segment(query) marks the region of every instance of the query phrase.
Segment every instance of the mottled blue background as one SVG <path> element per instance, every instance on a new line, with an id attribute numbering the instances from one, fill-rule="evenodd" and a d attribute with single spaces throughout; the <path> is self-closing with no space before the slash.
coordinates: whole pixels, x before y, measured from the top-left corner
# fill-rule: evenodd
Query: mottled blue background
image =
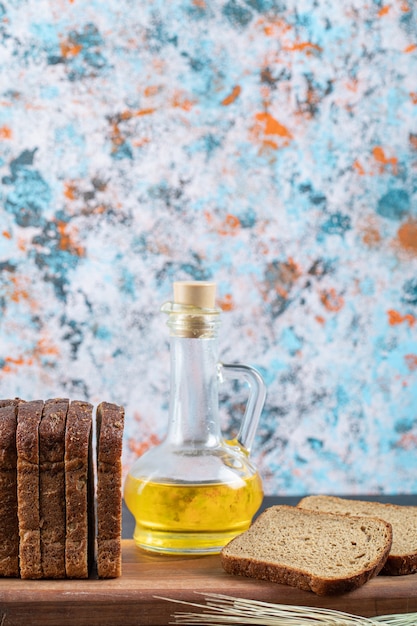
<path id="1" fill-rule="evenodd" d="M 224 318 L 220 336 L 221 358 L 259 366 L 268 384 L 268 397 L 253 452 L 269 494 L 417 492 L 417 13 L 412 0 L 347 0 L 228 0 L 136 1 L 130 0 L 3 0 L 0 4 L 0 221 L 0 396 L 85 398 L 95 403 L 105 399 L 126 407 L 125 470 L 139 453 L 162 438 L 166 427 L 169 377 L 167 331 L 159 306 L 170 297 L 172 280 L 215 279 Z M 225 430 L 233 430 L 241 416 L 246 390 L 224 386 L 222 420 Z"/>

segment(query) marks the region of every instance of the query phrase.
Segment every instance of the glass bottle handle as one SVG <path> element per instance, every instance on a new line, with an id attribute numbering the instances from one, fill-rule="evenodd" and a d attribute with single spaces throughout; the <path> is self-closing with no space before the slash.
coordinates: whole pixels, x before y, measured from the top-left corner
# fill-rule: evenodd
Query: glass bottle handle
<path id="1" fill-rule="evenodd" d="M 262 377 L 256 369 L 250 366 L 241 364 L 229 364 L 219 363 L 218 368 L 220 380 L 223 378 L 238 379 L 244 379 L 249 386 L 249 395 L 243 419 L 238 433 L 236 438 L 239 444 L 249 452 L 252 444 L 266 397 L 266 386 Z"/>

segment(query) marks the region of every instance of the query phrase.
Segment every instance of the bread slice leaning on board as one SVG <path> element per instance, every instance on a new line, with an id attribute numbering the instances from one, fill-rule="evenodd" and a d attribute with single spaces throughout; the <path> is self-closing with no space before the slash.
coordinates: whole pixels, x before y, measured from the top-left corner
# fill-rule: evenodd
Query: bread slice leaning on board
<path id="1" fill-rule="evenodd" d="M 391 524 L 393 532 L 393 538 L 391 550 L 386 563 L 381 573 L 387 575 L 407 575 L 417 572 L 417 507 L 347 499 L 333 496 L 319 495 L 312 495 L 302 499 L 297 506 L 304 509 L 348 515 L 378 517 Z"/>
<path id="2" fill-rule="evenodd" d="M 105 431 L 112 434 L 107 441 L 107 455 L 111 455 L 112 465 L 105 466 L 106 480 L 102 481 L 103 465 L 99 460 L 95 464 L 93 454 L 93 406 L 87 402 L 60 398 L 27 402 L 17 398 L 12 400 L 0 400 L 0 576 L 32 579 L 47 578 L 84 578 L 97 574 L 99 578 L 109 578 L 121 575 L 121 524 L 122 496 L 121 463 L 124 409 L 115 404 L 105 403 Z M 101 556 L 101 567 L 95 569 L 98 534 L 95 522 L 97 511 L 101 511 L 101 524 L 104 510 L 112 519 L 111 536 L 111 549 Z M 103 433 L 100 438 L 100 425 L 103 420 L 102 409 L 98 413 L 95 445 L 99 454 Z M 94 477 L 97 469 L 100 488 L 95 492 Z"/>
<path id="3" fill-rule="evenodd" d="M 378 574 L 386 562 L 392 544 L 392 530 L 390 524 L 378 518 L 352 517 L 306 510 L 290 506 L 283 505 L 268 508 L 255 520 L 249 529 L 229 542 L 221 551 L 221 563 L 226 572 L 288 585 L 313 592 L 320 596 L 341 594 L 359 587 Z"/>

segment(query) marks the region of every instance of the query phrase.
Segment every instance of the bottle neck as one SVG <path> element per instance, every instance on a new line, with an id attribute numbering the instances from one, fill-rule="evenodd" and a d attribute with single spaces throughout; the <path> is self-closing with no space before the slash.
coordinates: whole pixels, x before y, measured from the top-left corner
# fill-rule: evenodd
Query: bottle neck
<path id="1" fill-rule="evenodd" d="M 200 449 L 204 447 L 215 447 L 221 438 L 218 412 L 217 339 L 215 335 L 208 338 L 195 338 L 176 336 L 171 336 L 171 351 L 170 420 L 167 440 L 172 444 L 192 449 Z"/>

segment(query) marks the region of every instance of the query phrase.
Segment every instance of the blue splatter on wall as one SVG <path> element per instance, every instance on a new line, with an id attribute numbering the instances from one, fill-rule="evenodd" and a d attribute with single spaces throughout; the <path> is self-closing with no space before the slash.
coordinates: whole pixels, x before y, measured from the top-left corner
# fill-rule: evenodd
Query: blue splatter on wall
<path id="1" fill-rule="evenodd" d="M 169 386 L 168 333 L 159 306 L 170 298 L 173 280 L 215 279 L 224 318 L 220 335 L 221 359 L 257 365 L 268 384 L 268 397 L 253 451 L 268 493 L 412 493 L 417 488 L 417 14 L 412 0 L 332 2 L 328 0 L 206 0 L 150 1 L 15 0 L 0 3 L 0 178 L 0 395 L 29 398 L 63 396 L 118 402 L 127 408 L 124 467 L 165 435 Z M 241 418 L 246 389 L 222 389 L 222 423 L 225 430 L 234 430 Z"/>

